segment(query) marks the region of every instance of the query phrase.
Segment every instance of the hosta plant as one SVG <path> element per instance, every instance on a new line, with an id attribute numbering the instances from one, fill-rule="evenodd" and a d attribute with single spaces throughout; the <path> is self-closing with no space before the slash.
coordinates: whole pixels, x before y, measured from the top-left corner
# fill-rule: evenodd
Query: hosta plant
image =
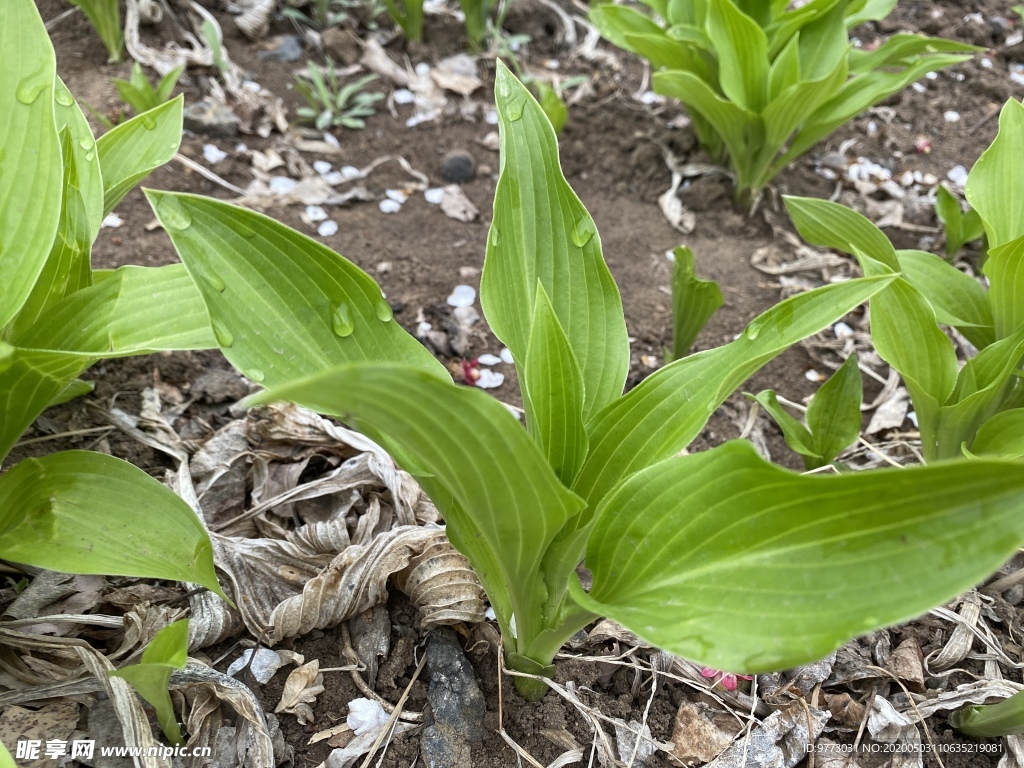
<path id="1" fill-rule="evenodd" d="M 150 191 L 149 200 L 202 293 L 225 356 L 266 390 L 253 401 L 290 400 L 353 424 L 385 446 L 419 481 L 444 515 L 450 540 L 471 560 L 495 610 L 510 668 L 545 676 L 564 640 L 600 615 L 610 616 L 655 645 L 719 669 L 748 673 L 784 668 L 821 657 L 853 635 L 910 618 L 991 574 L 1024 540 L 1024 473 L 1006 461 L 965 461 L 936 466 L 825 477 L 797 475 L 762 461 L 748 442 L 732 441 L 706 452 L 684 455 L 713 412 L 753 373 L 795 342 L 827 326 L 896 281 L 891 273 L 838 283 L 788 299 L 753 320 L 734 342 L 671 362 L 624 395 L 630 350 L 619 292 L 605 264 L 596 225 L 562 175 L 552 125 L 528 91 L 499 63 L 496 89 L 501 135 L 500 172 L 481 285 L 481 303 L 493 331 L 511 351 L 518 373 L 527 425 L 482 390 L 454 385 L 445 367 L 393 320 L 391 309 L 373 278 L 321 244 L 263 215 L 200 196 Z M 538 697 L 546 687 L 534 678 L 516 678 L 521 693 Z"/>
<path id="2" fill-rule="evenodd" d="M 777 173 L 843 124 L 928 73 L 965 60 L 964 53 L 979 49 L 957 42 L 909 34 L 895 34 L 872 51 L 851 46 L 848 30 L 863 22 L 886 17 L 897 0 L 812 0 L 795 9 L 785 0 L 644 0 L 650 14 L 620 4 L 603 4 L 592 9 L 589 17 L 608 41 L 648 59 L 655 70 L 653 85 L 657 92 L 680 100 L 688 108 L 699 143 L 715 161 L 727 161 L 735 173 L 737 200 L 748 205 Z"/>
<path id="3" fill-rule="evenodd" d="M 931 253 L 895 249 L 884 233 L 864 217 L 838 204 L 813 199 L 787 198 L 786 205 L 799 232 L 808 242 L 855 255 L 865 276 L 890 276 L 893 281 L 870 300 L 871 335 L 878 354 L 901 374 L 913 402 L 921 435 L 923 456 L 928 460 L 952 458 L 965 452 L 1014 458 L 1024 454 L 1024 387 L 1021 382 L 1021 360 L 1024 355 L 1024 201 L 1018 161 L 1024 151 L 1024 105 L 1011 99 L 1001 112 L 999 135 L 974 166 L 967 182 L 967 197 L 982 222 L 989 250 L 983 269 L 989 288 Z M 953 343 L 941 326 L 956 328 L 978 351 L 960 368 Z"/>
<path id="4" fill-rule="evenodd" d="M 95 360 L 160 350 L 204 348 L 215 344 L 201 297 L 183 266 L 92 270 L 89 255 L 103 218 L 140 179 L 175 154 L 181 137 L 182 107 L 181 98 L 141 115 L 95 140 L 83 113 L 55 72 L 55 55 L 33 0 L 6 0 L 0 13 L 0 465 L 21 435 L 47 406 L 89 390 L 78 378 Z M 141 576 L 197 582 L 219 591 L 214 571 L 211 545 L 202 523 L 187 504 L 143 471 L 112 456 L 69 450 L 21 462 L 0 474 L 0 559 L 67 572 Z"/>
<path id="5" fill-rule="evenodd" d="M 296 75 L 295 88 L 307 100 L 307 106 L 298 108 L 296 112 L 299 117 L 313 124 L 320 130 L 335 128 L 361 129 L 365 127 L 365 118 L 373 116 L 376 112 L 374 104 L 384 98 L 383 93 L 363 91 L 366 86 L 378 78 L 372 74 L 344 84 L 339 77 L 333 63 L 329 62 L 322 68 L 313 62 L 308 62 L 307 71 Z"/>
<path id="6" fill-rule="evenodd" d="M 101 39 L 108 53 L 108 63 L 118 63 L 122 60 L 124 51 L 124 40 L 120 15 L 120 0 L 70 0 L 73 4 L 79 6 Z"/>
<path id="7" fill-rule="evenodd" d="M 973 209 L 963 210 L 960 202 L 956 195 L 943 184 L 939 186 L 936 192 L 935 208 L 937 217 L 943 226 L 946 241 L 945 248 L 947 258 L 952 259 L 965 244 L 978 240 L 984 238 L 984 226 L 978 213 Z"/>
<path id="8" fill-rule="evenodd" d="M 140 65 L 136 62 L 133 66 L 132 71 L 128 80 L 114 79 L 114 83 L 123 102 L 129 106 L 137 114 L 149 111 L 169 101 L 174 88 L 180 76 L 184 69 L 183 65 L 173 69 L 161 77 L 155 89 L 143 71 Z"/>

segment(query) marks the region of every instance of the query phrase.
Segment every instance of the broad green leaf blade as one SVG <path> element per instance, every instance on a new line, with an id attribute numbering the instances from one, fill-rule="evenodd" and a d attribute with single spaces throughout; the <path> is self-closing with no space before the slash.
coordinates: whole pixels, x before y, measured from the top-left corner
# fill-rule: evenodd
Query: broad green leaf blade
<path id="1" fill-rule="evenodd" d="M 6 326 L 22 307 L 44 265 L 56 232 L 60 212 L 62 168 L 61 149 L 54 116 L 55 54 L 35 4 L 29 0 L 9 0 L 4 5 L 3 22 L 0 26 L 0 331 Z"/>
<path id="2" fill-rule="evenodd" d="M 892 35 L 881 45 L 871 51 L 854 48 L 850 51 L 850 68 L 853 73 L 864 73 L 909 63 L 911 59 L 927 54 L 940 53 L 973 53 L 983 51 L 982 48 L 957 41 L 938 38 L 931 38 L 923 35 L 904 33 Z"/>
<path id="3" fill-rule="evenodd" d="M 893 277 L 884 276 L 854 280 L 822 287 L 787 299 L 753 320 L 739 338 L 725 346 L 695 354 L 660 369 L 623 397 L 600 413 L 589 425 L 590 451 L 573 489 L 593 506 L 622 479 L 654 462 L 673 456 L 683 449 L 698 435 L 712 413 L 751 375 L 790 346 L 828 326 L 889 285 Z"/>
<path id="4" fill-rule="evenodd" d="M 125 461 L 106 455 L 83 451 L 66 451 L 41 458 L 24 460 L 0 476 L 0 556 L 11 561 L 62 572 L 127 576 L 195 582 L 223 596 L 215 575 L 211 543 L 197 514 L 181 499 L 149 475 Z"/>
<path id="5" fill-rule="evenodd" d="M 179 96 L 173 100 L 135 117 L 103 135 L 96 143 L 101 167 L 104 186 L 104 215 L 110 213 L 121 199 L 140 181 L 154 170 L 170 161 L 176 153 L 180 144 L 182 133 L 183 96 Z"/>
<path id="6" fill-rule="evenodd" d="M 842 19 L 846 2 L 831 4 L 826 4 L 821 7 L 819 14 L 802 28 L 800 34 L 800 49 L 801 77 L 806 80 L 814 81 L 823 79 L 833 72 L 842 64 L 844 79 L 847 68 L 846 63 L 851 46 Z M 843 81 L 839 80 L 832 90 L 833 95 Z"/>
<path id="7" fill-rule="evenodd" d="M 493 331 L 519 361 L 525 358 L 538 281 L 545 289 L 582 372 L 585 393 L 584 416 L 588 417 L 620 395 L 628 372 L 629 356 L 628 338 L 618 289 L 603 259 L 599 235 L 591 217 L 561 173 L 556 139 L 550 123 L 529 91 L 499 61 L 496 79 L 496 96 L 501 130 L 501 167 L 481 283 L 481 305 Z"/>
<path id="8" fill-rule="evenodd" d="M 603 37 L 614 45 L 627 50 L 634 50 L 626 36 L 631 35 L 651 35 L 656 36 L 664 34 L 662 28 L 647 16 L 635 9 L 620 5 L 610 4 L 602 4 L 590 9 L 587 15 L 588 20 L 595 26 Z"/>
<path id="9" fill-rule="evenodd" d="M 0 426 L 0 465 L 23 433 L 38 417 L 93 361 L 85 357 L 56 353 L 38 352 L 19 349 L 0 340 L 0 414 L 4 414 Z"/>
<path id="10" fill-rule="evenodd" d="M 886 18 L 896 6 L 898 0 L 855 0 L 849 4 L 847 9 L 846 26 L 851 28 L 869 21 L 876 21 Z"/>
<path id="11" fill-rule="evenodd" d="M 1013 333 L 1024 324 L 1024 234 L 1015 240 L 990 249 L 983 269 L 990 282 L 988 297 L 994 318 L 996 338 L 1004 338 Z"/>
<path id="12" fill-rule="evenodd" d="M 996 414 L 980 427 L 971 446 L 971 452 L 977 455 L 1009 459 L 1019 459 L 1024 457 L 1024 409 L 1018 408 Z"/>
<path id="13" fill-rule="evenodd" d="M 674 258 L 672 278 L 673 358 L 678 359 L 686 356 L 697 337 L 710 318 L 724 302 L 720 288 L 715 281 L 696 278 L 694 266 L 695 258 L 692 250 L 687 247 L 679 247 L 674 250 Z"/>
<path id="14" fill-rule="evenodd" d="M 784 439 L 788 447 L 805 458 L 805 463 L 811 463 L 813 467 L 822 464 L 822 457 L 815 448 L 812 436 L 806 427 L 786 411 L 778 401 L 777 396 L 774 390 L 765 390 L 755 395 L 746 395 L 765 409 L 782 431 Z"/>
<path id="15" fill-rule="evenodd" d="M 766 104 L 768 95 L 769 69 L 766 35 L 757 22 L 738 8 L 733 0 L 718 0 L 708 6 L 707 31 L 719 60 L 721 89 L 730 101 L 751 112 L 759 112 Z"/>
<path id="16" fill-rule="evenodd" d="M 1024 733 L 1024 691 L 1021 691 L 995 704 L 978 706 L 966 706 L 950 714 L 950 724 L 956 729 L 970 736 L 982 738 L 1006 736 Z"/>
<path id="17" fill-rule="evenodd" d="M 103 183 L 98 155 L 92 130 L 83 112 L 61 79 L 57 77 L 55 84 L 55 117 L 58 130 L 66 127 L 71 133 L 78 177 L 78 191 L 81 198 L 88 227 L 90 245 L 94 241 L 100 229 L 103 217 Z"/>
<path id="18" fill-rule="evenodd" d="M 895 249 L 885 234 L 867 218 L 845 206 L 822 199 L 785 196 L 784 200 L 786 208 L 800 236 L 810 244 L 829 248 L 853 255 L 867 257 L 895 272 L 901 271 Z M 871 270 L 865 269 L 866 274 L 872 274 Z"/>
<path id="19" fill-rule="evenodd" d="M 475 541 L 474 548 L 463 550 L 477 568 L 476 548 L 484 547 L 500 568 L 500 573 L 484 571 L 478 575 L 487 590 L 491 584 L 504 584 L 511 592 L 519 638 L 532 638 L 540 628 L 541 617 L 535 607 L 544 604 L 545 592 L 540 566 L 547 547 L 565 523 L 582 509 L 582 501 L 561 484 L 545 457 L 506 408 L 479 389 L 458 387 L 410 365 L 365 363 L 337 367 L 310 378 L 261 393 L 252 402 L 288 400 L 323 413 L 346 414 L 349 421 L 385 435 L 431 474 L 434 480 L 451 494 L 465 519 L 446 521 L 454 529 L 453 544 Z"/>
<path id="20" fill-rule="evenodd" d="M 706 82 L 712 79 L 713 73 L 701 55 L 688 43 L 678 41 L 663 33 L 656 34 L 626 34 L 627 49 L 649 60 L 653 68 L 680 69 L 689 71 Z"/>
<path id="21" fill-rule="evenodd" d="M 95 357 L 113 357 L 167 350 L 209 349 L 217 346 L 202 297 L 183 265 L 174 264 L 155 268 L 127 266 L 115 270 L 92 286 L 73 293 L 51 309 L 46 318 L 12 339 L 19 346 L 30 349 L 62 352 Z"/>
<path id="22" fill-rule="evenodd" d="M 978 211 L 985 225 L 990 249 L 995 248 L 1024 236 L 1024 190 L 1020 184 L 1019 159 L 1024 156 L 1024 104 L 1012 97 L 1002 109 L 999 121 L 999 131 L 995 140 L 981 156 L 970 172 L 966 188 L 966 196 L 972 208 Z"/>
<path id="23" fill-rule="evenodd" d="M 185 668 L 187 661 L 189 620 L 181 619 L 161 629 L 147 645 L 143 652 L 140 663 L 109 672 L 110 677 L 119 677 L 128 681 L 139 695 L 154 707 L 162 730 L 172 743 L 182 744 L 183 740 L 174 712 L 173 704 L 169 693 L 168 684 L 173 671 Z"/>
<path id="24" fill-rule="evenodd" d="M 856 354 L 851 354 L 843 364 L 819 389 L 809 403 L 806 418 L 817 452 L 826 463 L 832 461 L 845 449 L 857 440 L 861 425 L 860 407 L 863 399 L 863 385 Z"/>
<path id="25" fill-rule="evenodd" d="M 959 200 L 943 183 L 936 189 L 935 214 L 943 226 L 946 238 L 946 253 L 948 257 L 953 257 L 966 242 L 963 230 L 963 221 L 964 215 Z"/>
<path id="26" fill-rule="evenodd" d="M 587 453 L 587 437 L 583 419 L 584 391 L 582 376 L 576 359 L 543 287 L 538 282 L 531 335 L 524 364 L 520 370 L 527 424 L 530 433 L 563 483 L 569 486 L 579 470 Z"/>
<path id="27" fill-rule="evenodd" d="M 989 302 L 990 296 L 978 281 L 932 254 L 923 251 L 901 250 L 896 254 L 905 279 L 925 297 L 934 310 L 937 323 L 957 328 L 978 349 L 984 348 L 995 340 L 992 311 Z"/>
<path id="28" fill-rule="evenodd" d="M 229 361 L 254 380 L 270 388 L 346 362 L 369 361 L 402 361 L 441 377 L 449 377 L 443 366 L 415 339 L 392 320 L 391 310 L 376 282 L 358 267 L 319 243 L 266 216 L 210 198 L 146 190 L 147 197 L 204 298 L 221 349 Z"/>
<path id="29" fill-rule="evenodd" d="M 769 103 L 776 98 L 784 91 L 798 82 L 800 78 L 799 43 L 799 35 L 792 37 L 773 60 L 769 71 Z"/>
<path id="30" fill-rule="evenodd" d="M 65 403 L 86 395 L 92 393 L 95 388 L 95 382 L 79 379 L 75 379 L 68 384 L 59 394 L 48 403 L 47 408 Z"/>
<path id="31" fill-rule="evenodd" d="M 586 553 L 594 584 L 588 595 L 575 584 L 573 595 L 584 607 L 614 619 L 658 647 L 712 667 L 748 673 L 776 671 L 815 661 L 855 636 L 908 620 L 970 588 L 1002 565 L 1024 541 L 1024 473 L 1013 462 L 963 461 L 916 468 L 858 472 L 829 477 L 798 475 L 763 462 L 748 443 L 736 441 L 707 452 L 661 462 L 625 482 L 602 505 Z"/>

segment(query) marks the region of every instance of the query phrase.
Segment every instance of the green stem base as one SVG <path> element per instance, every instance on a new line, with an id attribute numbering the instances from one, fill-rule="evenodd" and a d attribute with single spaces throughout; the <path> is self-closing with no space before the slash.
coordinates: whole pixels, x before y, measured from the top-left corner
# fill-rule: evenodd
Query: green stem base
<path id="1" fill-rule="evenodd" d="M 511 670 L 548 678 L 553 676 L 555 669 L 554 665 L 544 665 L 534 660 L 516 653 L 506 652 L 505 659 L 506 667 Z M 549 688 L 547 684 L 541 680 L 518 676 L 513 676 L 514 687 L 519 695 L 527 701 L 538 701 L 546 694 Z"/>

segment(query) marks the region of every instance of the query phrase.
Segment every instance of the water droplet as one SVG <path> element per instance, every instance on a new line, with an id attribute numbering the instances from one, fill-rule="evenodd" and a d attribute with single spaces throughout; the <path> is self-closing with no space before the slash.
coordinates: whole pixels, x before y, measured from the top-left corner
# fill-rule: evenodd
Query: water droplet
<path id="1" fill-rule="evenodd" d="M 34 103 L 45 89 L 53 83 L 52 75 L 48 73 L 45 63 L 42 69 L 38 72 L 22 79 L 18 85 L 16 91 L 16 97 L 19 102 L 26 105 L 30 105 Z"/>
<path id="2" fill-rule="evenodd" d="M 94 148 L 95 142 L 91 137 L 82 137 L 79 141 L 80 147 L 84 150 L 90 150 Z"/>
<path id="3" fill-rule="evenodd" d="M 496 247 L 500 245 L 501 239 L 500 231 L 496 226 L 492 226 L 490 233 L 490 241 L 492 246 Z"/>
<path id="4" fill-rule="evenodd" d="M 55 89 L 54 98 L 57 103 L 63 106 L 68 107 L 72 106 L 74 102 L 72 95 L 65 85 L 58 79 L 55 84 Z"/>
<path id="5" fill-rule="evenodd" d="M 510 121 L 515 122 L 522 118 L 526 102 L 525 94 L 521 94 L 516 97 L 510 97 L 505 106 L 507 115 Z"/>
<path id="6" fill-rule="evenodd" d="M 141 116 L 141 121 L 144 128 L 148 130 L 153 130 L 157 127 L 157 122 L 155 118 L 147 113 Z"/>
<path id="7" fill-rule="evenodd" d="M 85 158 L 87 162 L 91 162 L 94 158 L 94 152 L 90 151 L 85 154 Z"/>
<path id="8" fill-rule="evenodd" d="M 577 223 L 572 234 L 572 239 L 575 245 L 582 248 L 591 240 L 596 233 L 596 228 L 592 220 L 588 217 L 583 217 Z"/>
<path id="9" fill-rule="evenodd" d="M 185 209 L 180 201 L 175 196 L 165 196 L 159 202 L 157 208 L 158 215 L 162 223 L 167 227 L 178 230 L 183 230 L 189 227 L 192 221 L 190 215 Z"/>
<path id="10" fill-rule="evenodd" d="M 383 322 L 388 322 L 392 320 L 393 316 L 393 311 L 390 305 L 386 300 L 382 298 L 375 304 L 375 312 L 378 319 Z"/>
<path id="11" fill-rule="evenodd" d="M 212 270 L 208 270 L 204 268 L 202 271 L 202 276 L 213 289 L 219 292 L 224 292 L 226 288 L 225 283 L 217 273 Z"/>
<path id="12" fill-rule="evenodd" d="M 218 320 L 214 319 L 212 322 L 212 327 L 216 338 L 221 347 L 232 347 L 234 340 L 234 338 L 230 331 Z"/>
<path id="13" fill-rule="evenodd" d="M 755 320 L 750 323 L 745 330 L 744 334 L 748 339 L 753 340 L 757 339 L 762 326 L 762 322 Z"/>
<path id="14" fill-rule="evenodd" d="M 265 374 L 262 370 L 257 368 L 252 368 L 247 373 L 248 378 L 257 383 L 262 382 L 265 378 Z"/>
<path id="15" fill-rule="evenodd" d="M 347 302 L 342 302 L 334 308 L 331 318 L 332 329 L 336 335 L 343 338 L 351 335 L 354 330 L 354 322 L 352 317 L 351 310 Z"/>
<path id="16" fill-rule="evenodd" d="M 234 231 L 241 236 L 247 239 L 254 237 L 256 233 L 250 227 L 237 221 L 232 221 L 231 225 Z"/>

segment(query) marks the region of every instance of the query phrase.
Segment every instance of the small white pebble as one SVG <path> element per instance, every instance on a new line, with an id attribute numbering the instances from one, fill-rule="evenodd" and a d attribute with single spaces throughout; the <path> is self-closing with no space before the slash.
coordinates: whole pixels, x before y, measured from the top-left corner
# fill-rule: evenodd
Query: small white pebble
<path id="1" fill-rule="evenodd" d="M 101 224 L 101 227 L 106 228 L 118 228 L 122 226 L 123 220 L 115 213 L 111 213 L 104 218 Z"/>
<path id="2" fill-rule="evenodd" d="M 926 78 L 930 80 L 935 80 L 939 77 L 938 76 L 937 72 L 932 71 L 927 73 Z"/>
<path id="3" fill-rule="evenodd" d="M 960 186 L 966 185 L 968 178 L 968 170 L 962 165 L 956 165 L 947 173 L 947 178 L 954 183 Z"/>
<path id="4" fill-rule="evenodd" d="M 395 200 L 389 198 L 380 201 L 379 208 L 383 213 L 390 214 L 396 213 L 401 210 L 402 204 Z"/>
<path id="5" fill-rule="evenodd" d="M 821 374 L 814 369 L 810 369 L 805 373 L 805 377 L 812 382 L 819 382 L 824 381 L 826 377 Z"/>
<path id="6" fill-rule="evenodd" d="M 641 103 L 648 105 L 656 104 L 661 101 L 661 97 L 653 91 L 648 90 L 641 94 L 640 99 Z"/>
<path id="7" fill-rule="evenodd" d="M 924 84 L 918 82 L 913 84 L 913 89 L 918 92 L 922 93 L 926 92 L 927 88 Z"/>
<path id="8" fill-rule="evenodd" d="M 854 335 L 853 329 L 847 324 L 843 322 L 837 322 L 833 328 L 833 331 L 837 339 L 843 339 L 848 338 Z"/>
<path id="9" fill-rule="evenodd" d="M 346 721 L 348 725 L 357 736 L 379 729 L 389 720 L 388 714 L 380 703 L 366 698 L 358 698 L 349 702 L 349 713 Z"/>
<path id="10" fill-rule="evenodd" d="M 235 152 L 239 154 L 245 154 L 249 152 L 247 145 L 244 143 L 238 143 L 235 147 Z"/>
<path id="11" fill-rule="evenodd" d="M 425 190 L 424 195 L 425 199 L 430 203 L 436 205 L 441 203 L 444 193 L 444 188 L 433 188 Z"/>
<path id="12" fill-rule="evenodd" d="M 944 113 L 944 118 L 946 122 L 950 123 L 954 123 L 958 122 L 962 118 L 958 112 L 950 110 Z"/>
<path id="13" fill-rule="evenodd" d="M 1014 82 L 1019 85 L 1024 86 L 1024 74 L 1015 71 L 1010 73 L 1010 79 Z"/>
<path id="14" fill-rule="evenodd" d="M 338 230 L 338 224 L 331 220 L 326 220 L 321 223 L 318 228 L 318 234 L 323 237 L 329 237 L 336 234 Z"/>
<path id="15" fill-rule="evenodd" d="M 403 105 L 414 103 L 415 99 L 415 95 L 408 89 L 403 88 L 395 91 L 393 95 L 394 101 L 396 104 Z"/>
<path id="16" fill-rule="evenodd" d="M 477 359 L 479 364 L 491 366 L 500 364 L 504 361 L 498 356 L 487 353 L 489 354 L 480 355 Z"/>
<path id="17" fill-rule="evenodd" d="M 215 164 L 227 157 L 227 153 L 222 150 L 215 145 L 211 144 L 203 144 L 203 154 L 206 161 L 211 164 Z"/>
<path id="18" fill-rule="evenodd" d="M 432 325 L 428 322 L 422 320 L 418 325 L 416 331 L 416 336 L 421 338 L 426 336 L 432 329 Z"/>
<path id="19" fill-rule="evenodd" d="M 550 58 L 543 61 L 544 66 L 550 69 L 555 70 L 560 68 L 560 62 L 556 59 Z"/>
<path id="20" fill-rule="evenodd" d="M 499 121 L 498 113 L 494 110 L 489 110 L 485 115 L 485 122 L 490 125 L 497 125 Z"/>
<path id="21" fill-rule="evenodd" d="M 361 175 L 361 171 L 357 168 L 353 166 L 345 166 L 340 169 L 340 171 L 343 177 L 347 179 L 357 177 Z"/>
<path id="22" fill-rule="evenodd" d="M 318 160 L 313 163 L 313 167 L 316 172 L 321 175 L 324 175 L 330 172 L 332 167 L 331 163 L 323 160 Z"/>
<path id="23" fill-rule="evenodd" d="M 333 186 L 341 183 L 346 180 L 346 179 L 342 173 L 338 171 L 331 171 L 323 176 L 323 179 L 329 184 Z"/>
<path id="24" fill-rule="evenodd" d="M 298 183 L 297 181 L 291 178 L 282 176 L 274 176 L 269 183 L 269 188 L 271 192 L 280 195 L 286 194 L 294 190 Z"/>
<path id="25" fill-rule="evenodd" d="M 330 133 L 323 133 L 323 140 L 328 144 L 335 148 L 340 148 L 340 143 L 336 136 Z"/>
<path id="26" fill-rule="evenodd" d="M 385 191 L 386 197 L 400 204 L 406 202 L 409 196 L 403 191 L 395 189 L 388 189 Z"/>
<path id="27" fill-rule="evenodd" d="M 307 221 L 314 223 L 320 222 L 327 219 L 327 214 L 322 207 L 311 205 L 306 207 L 305 212 Z"/>
<path id="28" fill-rule="evenodd" d="M 428 63 L 422 62 L 415 65 L 415 71 L 417 75 L 422 77 L 430 74 L 431 69 Z"/>
<path id="29" fill-rule="evenodd" d="M 989 69 L 993 69 L 993 64 L 992 59 L 987 57 L 980 58 L 980 65 L 984 68 Z"/>
<path id="30" fill-rule="evenodd" d="M 474 304 L 476 297 L 476 291 L 472 286 L 461 284 L 455 286 L 452 293 L 446 299 L 447 304 L 454 307 L 469 307 Z"/>
<path id="31" fill-rule="evenodd" d="M 868 122 L 866 127 L 868 136 L 872 138 L 878 135 L 879 129 L 876 121 L 872 120 Z"/>
<path id="32" fill-rule="evenodd" d="M 504 380 L 504 374 L 496 372 L 487 368 L 479 369 L 479 378 L 474 382 L 476 386 L 482 389 L 492 389 L 501 386 Z"/>
<path id="33" fill-rule="evenodd" d="M 511 352 L 507 347 L 503 347 L 499 353 L 500 358 L 507 364 L 513 364 L 514 360 L 513 356 Z"/>
<path id="34" fill-rule="evenodd" d="M 665 256 L 668 261 L 673 262 L 675 261 L 675 255 L 673 250 L 668 250 L 665 252 Z"/>
<path id="35" fill-rule="evenodd" d="M 900 177 L 900 182 L 904 187 L 908 187 L 912 186 L 915 182 L 915 177 L 913 172 L 908 170 L 903 173 Z"/>

